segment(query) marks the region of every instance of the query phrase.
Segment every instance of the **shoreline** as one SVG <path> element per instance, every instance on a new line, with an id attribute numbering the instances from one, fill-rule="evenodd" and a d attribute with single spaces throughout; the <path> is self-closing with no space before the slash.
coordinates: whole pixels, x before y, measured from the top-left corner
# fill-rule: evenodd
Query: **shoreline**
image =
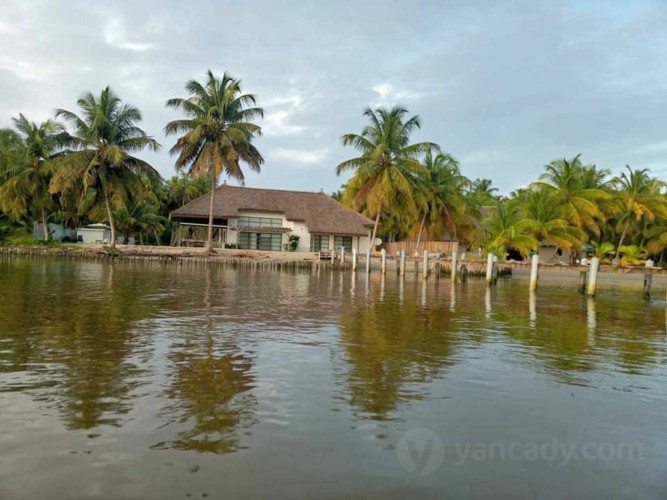
<path id="1" fill-rule="evenodd" d="M 283 252 L 233 249 L 214 249 L 214 253 L 208 254 L 204 248 L 160 246 L 118 245 L 114 251 L 103 245 L 89 245 L 74 244 L 54 246 L 14 246 L 0 247 L 0 258 L 16 257 L 25 258 L 62 258 L 78 260 L 170 263 L 174 264 L 217 265 L 225 267 L 266 269 L 267 270 L 302 270 L 306 271 L 323 268 L 346 271 L 351 271 L 351 254 L 347 253 L 345 265 L 341 266 L 339 260 L 332 265 L 331 260 L 320 260 L 317 253 L 305 252 Z M 609 266 L 602 266 L 599 273 L 599 281 L 606 283 L 636 283 L 640 286 L 643 275 L 650 272 L 658 283 L 667 282 L 667 269 L 655 268 L 648 270 L 644 268 L 627 268 L 613 269 Z M 567 265 L 540 264 L 539 271 L 540 282 L 554 283 L 558 282 L 565 283 L 578 280 L 580 272 L 586 270 L 585 266 Z M 498 262 L 499 269 L 511 270 L 511 276 L 521 282 L 529 279 L 530 263 Z M 471 274 L 469 279 L 483 279 L 483 273 L 487 263 L 483 261 L 465 261 Z M 421 272 L 415 270 L 415 262 L 421 268 L 422 258 L 411 258 L 406 263 L 405 277 L 421 277 Z M 431 260 L 431 274 L 437 261 L 444 272 L 442 278 L 449 279 L 449 261 L 441 261 Z M 387 275 L 396 275 L 398 262 L 389 255 L 387 261 Z M 380 257 L 374 256 L 371 260 L 371 270 L 373 274 L 381 271 Z M 357 272 L 364 275 L 366 269 L 365 256 L 360 256 Z"/>

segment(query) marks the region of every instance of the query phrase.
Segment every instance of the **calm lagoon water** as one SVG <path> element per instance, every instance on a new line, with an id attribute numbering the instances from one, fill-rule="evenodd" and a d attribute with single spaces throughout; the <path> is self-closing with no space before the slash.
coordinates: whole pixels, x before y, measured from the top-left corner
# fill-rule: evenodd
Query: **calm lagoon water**
<path id="1" fill-rule="evenodd" d="M 488 293 L 482 282 L 469 282 L 453 290 L 449 280 L 399 282 L 398 278 L 323 272 L 319 275 L 180 268 L 175 266 L 0 260 L 0 499 L 358 498 L 446 497 L 457 498 L 667 498 L 667 344 L 665 301 L 640 302 L 638 290 L 605 286 L 595 302 L 575 293 L 572 286 L 545 285 L 531 301 L 525 283 L 507 280 Z"/>

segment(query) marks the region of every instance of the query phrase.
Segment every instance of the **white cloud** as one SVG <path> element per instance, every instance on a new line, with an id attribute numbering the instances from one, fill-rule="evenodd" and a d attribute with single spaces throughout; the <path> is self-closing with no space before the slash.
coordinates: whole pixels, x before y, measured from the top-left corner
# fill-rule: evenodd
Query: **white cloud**
<path id="1" fill-rule="evenodd" d="M 274 160 L 280 160 L 306 164 L 314 164 L 323 161 L 326 157 L 329 151 L 327 148 L 323 148 L 314 150 L 305 150 L 285 148 L 278 148 L 268 154 Z"/>
<path id="2" fill-rule="evenodd" d="M 112 18 L 107 24 L 104 31 L 105 40 L 107 44 L 115 48 L 132 51 L 141 52 L 153 49 L 155 48 L 154 44 L 131 41 L 127 39 L 127 34 L 125 25 L 120 18 Z"/>
<path id="3" fill-rule="evenodd" d="M 422 94 L 406 90 L 398 91 L 394 89 L 393 85 L 386 83 L 382 83 L 375 86 L 370 89 L 378 95 L 379 99 L 373 103 L 373 106 L 378 106 L 390 104 L 396 104 L 408 101 L 412 101 L 420 98 Z"/>
<path id="4" fill-rule="evenodd" d="M 288 123 L 291 115 L 288 111 L 267 111 L 265 114 L 264 121 L 262 125 L 262 129 L 265 136 L 279 136 L 299 134 L 306 129 L 304 126 Z"/>

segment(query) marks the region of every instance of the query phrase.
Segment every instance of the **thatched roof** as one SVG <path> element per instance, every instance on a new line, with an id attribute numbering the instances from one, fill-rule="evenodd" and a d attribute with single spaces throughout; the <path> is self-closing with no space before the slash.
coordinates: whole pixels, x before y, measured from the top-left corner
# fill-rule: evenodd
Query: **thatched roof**
<path id="1" fill-rule="evenodd" d="M 240 187 L 224 184 L 216 189 L 214 200 L 214 218 L 223 219 L 236 217 L 245 212 L 259 212 L 284 215 L 287 220 L 305 223 L 310 233 L 323 234 L 367 236 L 369 228 L 373 226 L 372 220 L 344 206 L 323 192 L 308 192 Z M 196 199 L 171 213 L 169 218 L 177 220 L 183 218 L 200 218 L 208 220 L 210 196 L 207 194 Z"/>

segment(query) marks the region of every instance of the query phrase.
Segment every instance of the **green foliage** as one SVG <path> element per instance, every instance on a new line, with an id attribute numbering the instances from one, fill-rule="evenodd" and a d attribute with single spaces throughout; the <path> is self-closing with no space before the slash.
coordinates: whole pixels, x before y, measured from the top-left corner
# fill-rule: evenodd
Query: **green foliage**
<path id="1" fill-rule="evenodd" d="M 159 149 L 159 144 L 136 125 L 143 119 L 140 110 L 124 102 L 107 86 L 98 97 L 88 92 L 77 101 L 81 115 L 62 109 L 57 110 L 56 117 L 62 118 L 72 127 L 72 133 L 66 135 L 64 142 L 70 148 L 58 159 L 49 190 L 67 198 L 81 210 L 92 211 L 102 221 L 104 212 L 111 229 L 111 248 L 116 246 L 116 228 L 113 211 L 121 209 L 130 196 L 141 197 L 147 193 L 145 178 L 156 181 L 161 177 L 153 167 L 132 154 L 147 148 L 154 151 Z"/>
<path id="2" fill-rule="evenodd" d="M 289 238 L 289 242 L 288 244 L 289 250 L 293 252 L 297 249 L 300 238 L 298 235 L 291 235 Z"/>
<path id="3" fill-rule="evenodd" d="M 235 79 L 225 72 L 219 79 L 209 69 L 205 84 L 192 79 L 186 83 L 185 88 L 188 98 L 171 98 L 166 103 L 167 107 L 183 112 L 186 118 L 170 121 L 165 128 L 166 135 L 181 134 L 169 152 L 176 157 L 176 168 L 180 171 L 184 170 L 192 178 L 209 177 L 211 185 L 210 197 L 213 202 L 217 178 L 223 173 L 232 178 L 243 181 L 244 175 L 240 164 L 245 163 L 252 171 L 259 172 L 264 159 L 252 143 L 255 138 L 261 135 L 261 128 L 252 121 L 263 116 L 263 109 L 256 106 L 255 95 L 242 93 L 240 80 Z M 209 215 L 208 250 L 212 250 L 212 231 L 213 213 L 212 208 Z"/>

